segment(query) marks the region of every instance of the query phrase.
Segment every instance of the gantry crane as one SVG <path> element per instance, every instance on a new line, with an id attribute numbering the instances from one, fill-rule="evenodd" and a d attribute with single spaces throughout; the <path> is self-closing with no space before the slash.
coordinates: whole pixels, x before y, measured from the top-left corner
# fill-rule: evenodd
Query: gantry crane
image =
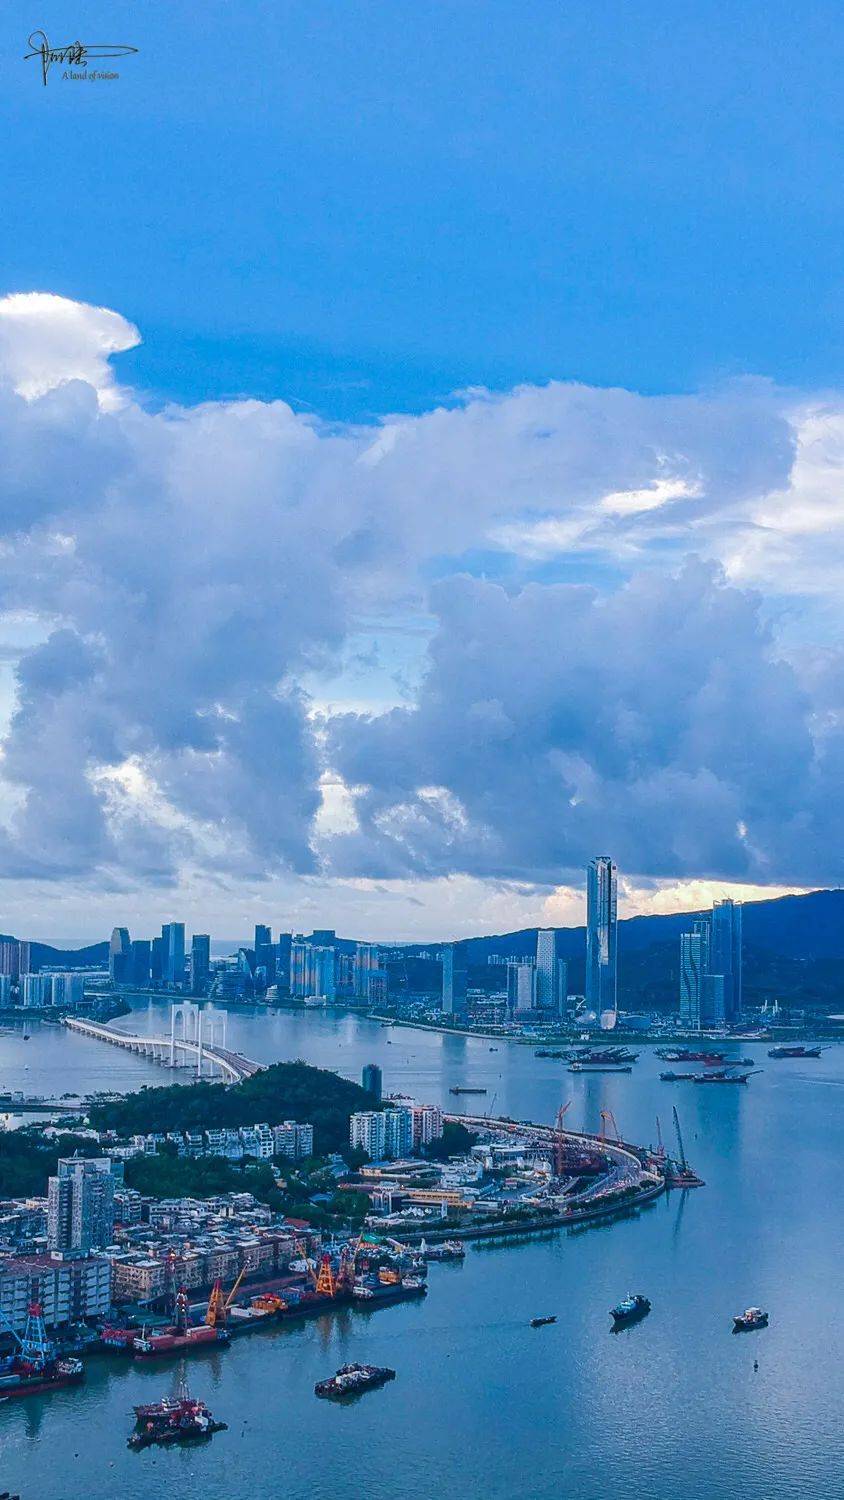
<path id="1" fill-rule="evenodd" d="M 211 1327 L 220 1327 L 225 1326 L 229 1309 L 246 1272 L 245 1264 L 241 1270 L 227 1297 L 223 1292 L 221 1278 L 217 1278 L 212 1289 L 209 1299 L 204 1322 Z"/>

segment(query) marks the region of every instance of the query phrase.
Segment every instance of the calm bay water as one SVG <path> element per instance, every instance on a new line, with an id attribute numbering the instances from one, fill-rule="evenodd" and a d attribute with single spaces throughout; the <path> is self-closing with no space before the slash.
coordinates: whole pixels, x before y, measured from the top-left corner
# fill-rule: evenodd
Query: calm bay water
<path id="1" fill-rule="evenodd" d="M 709 1500 L 841 1494 L 843 1382 L 836 1338 L 842 1315 L 840 1167 L 844 1145 L 844 1048 L 833 1049 L 814 1062 L 771 1062 L 760 1047 L 741 1045 L 765 1069 L 744 1089 L 662 1084 L 648 1048 L 631 1075 L 570 1076 L 559 1061 L 534 1059 L 531 1049 L 309 1013 L 229 1014 L 228 1044 L 261 1061 L 299 1057 L 357 1079 L 367 1060 L 384 1068 L 385 1088 L 455 1107 L 448 1087 L 461 1082 L 487 1087 L 487 1097 L 465 1105 L 547 1122 L 566 1098 L 572 1127 L 597 1128 L 600 1108 L 613 1109 L 623 1135 L 653 1142 L 659 1113 L 667 1137 L 673 1101 L 680 1107 L 688 1155 L 708 1186 L 693 1193 L 672 1193 L 635 1217 L 603 1227 L 471 1250 L 461 1266 L 432 1266 L 425 1304 L 342 1313 L 309 1323 L 263 1331 L 187 1364 L 192 1387 L 230 1427 L 202 1451 L 128 1453 L 131 1405 L 169 1388 L 178 1368 L 92 1360 L 84 1389 L 0 1405 L 0 1488 L 19 1489 L 24 1500 L 142 1500 L 154 1485 L 170 1500 L 228 1500 L 276 1493 L 294 1500 L 392 1500 L 448 1493 L 465 1497 L 603 1500 Z M 128 1054 L 49 1028 L 33 1028 L 30 1041 L 0 1036 L 0 1087 L 23 1087 L 28 1092 L 127 1088 L 166 1080 L 169 1074 Z M 312 1383 L 349 1358 L 389 1364 L 399 1372 L 396 1382 L 343 1409 L 315 1400 Z M 608 1307 L 630 1289 L 650 1295 L 654 1310 L 644 1322 L 616 1337 L 609 1332 Z M 751 1302 L 769 1307 L 772 1327 L 758 1335 L 732 1336 L 731 1315 Z M 165 1009 L 146 1005 L 117 1024 L 163 1032 Z M 531 1331 L 529 1317 L 554 1312 L 558 1324 Z"/>

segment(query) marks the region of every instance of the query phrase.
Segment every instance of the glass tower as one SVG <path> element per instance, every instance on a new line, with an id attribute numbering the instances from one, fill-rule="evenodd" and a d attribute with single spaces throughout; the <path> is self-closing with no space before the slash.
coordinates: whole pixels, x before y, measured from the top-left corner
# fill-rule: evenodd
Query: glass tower
<path id="1" fill-rule="evenodd" d="M 586 985 L 586 1008 L 594 1011 L 604 1029 L 612 1029 L 617 1021 L 617 866 L 608 856 L 598 856 L 590 862 L 587 872 Z"/>

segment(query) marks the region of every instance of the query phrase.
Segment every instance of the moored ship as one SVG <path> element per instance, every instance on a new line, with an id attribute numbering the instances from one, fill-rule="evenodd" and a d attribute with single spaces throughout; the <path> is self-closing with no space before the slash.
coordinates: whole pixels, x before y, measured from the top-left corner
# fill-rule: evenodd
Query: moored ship
<path id="1" fill-rule="evenodd" d="M 465 1258 L 466 1252 L 465 1247 L 462 1241 L 451 1239 L 438 1244 L 428 1245 L 423 1238 L 419 1248 L 419 1254 L 423 1261 L 438 1261 L 461 1260 Z"/>
<path id="2" fill-rule="evenodd" d="M 133 1339 L 132 1348 L 136 1357 L 152 1357 L 173 1354 L 184 1354 L 208 1347 L 225 1348 L 229 1341 L 228 1330 L 198 1325 L 184 1328 L 176 1327 L 154 1333 L 143 1333 Z"/>
<path id="3" fill-rule="evenodd" d="M 0 1397 L 4 1398 L 43 1393 L 82 1382 L 85 1368 L 78 1358 L 57 1357 L 55 1345 L 47 1339 L 41 1304 L 34 1300 L 29 1306 L 23 1336 L 19 1335 L 5 1316 L 0 1315 L 0 1321 L 11 1336 L 15 1346 L 13 1352 L 0 1359 Z"/>
<path id="4" fill-rule="evenodd" d="M 352 1296 L 359 1305 L 373 1306 L 422 1297 L 427 1293 L 426 1283 L 421 1277 L 410 1275 L 400 1276 L 394 1273 L 386 1273 L 382 1272 L 376 1275 L 371 1273 L 356 1278 L 352 1290 Z"/>

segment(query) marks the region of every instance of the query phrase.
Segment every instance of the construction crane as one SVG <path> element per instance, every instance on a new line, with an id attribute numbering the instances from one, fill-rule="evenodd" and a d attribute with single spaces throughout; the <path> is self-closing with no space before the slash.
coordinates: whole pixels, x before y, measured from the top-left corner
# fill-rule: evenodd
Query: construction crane
<path id="1" fill-rule="evenodd" d="M 664 1161 L 666 1154 L 661 1128 L 661 1124 L 659 1116 L 656 1117 L 657 1139 L 657 1147 L 654 1153 L 655 1157 L 660 1161 Z"/>
<path id="2" fill-rule="evenodd" d="M 678 1113 L 675 1105 L 673 1107 L 673 1117 L 678 1146 L 680 1165 L 684 1171 L 688 1169 L 688 1164 L 685 1154 Z"/>
<path id="3" fill-rule="evenodd" d="M 334 1275 L 330 1255 L 325 1252 L 321 1258 L 319 1272 L 316 1280 L 315 1289 L 318 1294 L 334 1298 L 336 1294 L 337 1286 Z"/>
<path id="4" fill-rule="evenodd" d="M 0 1329 L 10 1334 L 17 1351 L 17 1357 L 34 1370 L 41 1370 L 54 1354 L 54 1346 L 47 1337 L 41 1304 L 37 1301 L 32 1301 L 28 1307 L 26 1324 L 22 1335 L 18 1333 L 5 1313 L 0 1309 Z"/>
<path id="5" fill-rule="evenodd" d="M 553 1164 L 555 1176 L 559 1178 L 565 1175 L 566 1165 L 566 1146 L 564 1128 L 564 1118 L 573 1101 L 569 1100 L 558 1109 L 556 1118 L 553 1149 Z"/>
<path id="6" fill-rule="evenodd" d="M 312 1259 L 308 1256 L 306 1248 L 302 1241 L 297 1240 L 295 1243 L 298 1257 L 303 1261 L 306 1269 L 306 1274 L 315 1288 L 318 1278 Z"/>
<path id="7" fill-rule="evenodd" d="M 355 1249 L 350 1243 L 342 1247 L 340 1254 L 339 1269 L 336 1281 L 336 1287 L 351 1290 L 355 1280 L 356 1268 Z"/>
<path id="8" fill-rule="evenodd" d="M 209 1299 L 204 1322 L 211 1327 L 225 1326 L 229 1309 L 240 1285 L 246 1273 L 246 1266 L 244 1265 L 228 1295 L 224 1296 L 221 1278 L 217 1278 L 212 1289 Z"/>
<path id="9" fill-rule="evenodd" d="M 613 1112 L 608 1109 L 600 1110 L 601 1125 L 600 1136 L 601 1143 L 605 1144 L 607 1140 L 611 1138 L 608 1133 L 608 1127 L 611 1127 L 615 1143 L 621 1144 L 621 1137 Z"/>

